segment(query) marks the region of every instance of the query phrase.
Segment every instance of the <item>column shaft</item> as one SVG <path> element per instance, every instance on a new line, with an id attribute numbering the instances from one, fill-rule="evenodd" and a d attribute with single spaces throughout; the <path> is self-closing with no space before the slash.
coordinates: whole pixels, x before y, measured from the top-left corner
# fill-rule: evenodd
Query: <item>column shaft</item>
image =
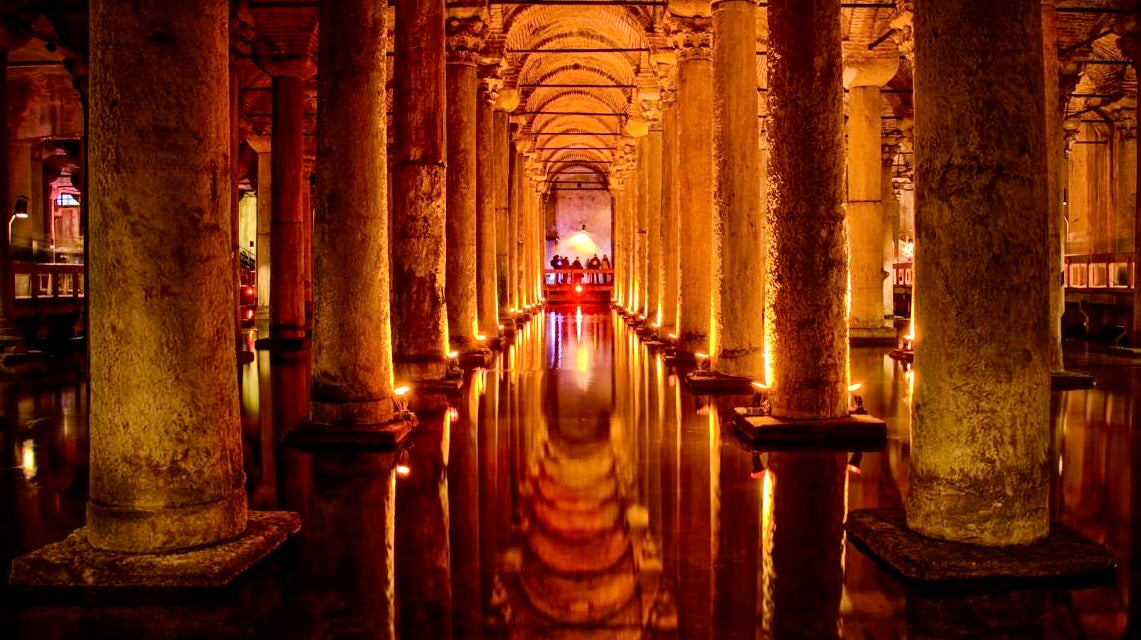
<path id="1" fill-rule="evenodd" d="M 1051 0 L 1041 3 L 1043 42 L 1046 161 L 1048 216 L 1047 225 L 1049 296 L 1047 319 L 1050 340 L 1049 349 L 1049 363 L 1051 372 L 1061 372 L 1064 368 L 1062 354 L 1062 318 L 1065 308 L 1065 297 L 1063 268 L 1065 216 L 1062 200 L 1062 171 L 1065 147 L 1062 124 L 1064 108 L 1059 99 L 1058 41 L 1055 3 Z"/>
<path id="2" fill-rule="evenodd" d="M 219 0 L 186 5 L 146 0 L 134 3 L 96 2 L 91 7 L 91 58 L 90 141 L 91 260 L 90 265 L 91 480 L 86 532 L 91 545 L 104 550 L 151 553 L 194 547 L 230 539 L 245 530 L 247 514 L 233 349 L 223 348 L 234 338 L 233 287 L 230 253 L 227 5 Z M 164 131 L 162 144 L 154 144 L 153 131 Z M 155 401 L 154 389 L 162 389 L 162 402 Z M 160 43 L 150 35 L 167 34 Z"/>
<path id="3" fill-rule="evenodd" d="M 716 369 L 727 374 L 759 377 L 764 373 L 763 326 L 765 259 L 761 210 L 757 82 L 755 65 L 756 35 L 756 0 L 722 0 L 713 6 L 714 45 L 713 49 L 714 83 L 713 121 L 714 193 L 711 336 L 710 352 Z"/>
<path id="4" fill-rule="evenodd" d="M 258 153 L 257 164 L 257 211 L 256 234 L 256 271 L 257 297 L 256 318 L 259 323 L 269 321 L 269 313 L 271 282 L 271 232 L 272 210 L 272 152 L 269 139 L 265 136 L 256 136 L 260 140 L 254 141 L 255 136 L 251 136 L 250 141 Z"/>
<path id="5" fill-rule="evenodd" d="M 641 136 L 637 142 L 637 162 L 636 175 L 637 195 L 634 202 L 635 274 L 636 312 L 641 315 L 648 315 L 649 237 L 649 172 L 650 156 L 648 146 L 648 136 Z"/>
<path id="6" fill-rule="evenodd" d="M 448 320 L 445 299 L 445 264 L 446 176 L 444 0 L 399 0 L 396 9 L 394 100 L 395 154 L 393 170 L 392 325 L 396 372 L 399 379 L 431 379 L 443 377 L 446 369 L 448 346 Z"/>
<path id="7" fill-rule="evenodd" d="M 314 223 L 314 294 L 312 421 L 328 425 L 379 424 L 393 418 L 388 244 L 386 188 L 385 83 L 385 8 L 370 0 L 321 0 L 319 20 L 317 171 L 316 213 Z"/>
<path id="8" fill-rule="evenodd" d="M 510 257 L 511 251 L 509 226 L 510 222 L 509 203 L 509 163 L 510 159 L 509 132 L 509 115 L 506 111 L 494 110 L 494 132 L 491 140 L 493 159 L 495 163 L 493 187 L 495 222 L 497 230 L 496 237 L 496 267 L 498 302 L 499 309 L 504 311 L 513 306 L 510 300 Z"/>
<path id="9" fill-rule="evenodd" d="M 271 245 L 277 249 L 271 253 L 270 292 L 270 337 L 297 339 L 305 336 L 303 259 L 305 225 L 302 215 L 302 169 L 303 155 L 304 91 L 302 78 L 289 76 L 275 76 L 272 81 L 273 120 L 272 135 L 272 192 Z"/>
<path id="10" fill-rule="evenodd" d="M 828 418 L 845 416 L 848 409 L 848 347 L 847 324 L 848 251 L 843 201 L 844 156 L 841 69 L 840 4 L 837 0 L 777 0 L 769 3 L 769 149 L 770 202 L 767 216 L 769 239 L 768 285 L 766 292 L 765 338 L 774 416 L 790 418 Z"/>
<path id="11" fill-rule="evenodd" d="M 851 251 L 850 264 L 851 307 L 848 320 L 850 329 L 882 329 L 884 325 L 882 240 L 883 230 L 882 176 L 880 159 L 881 149 L 881 91 L 879 86 L 851 86 L 848 95 L 849 116 L 847 121 L 848 139 L 848 199 L 847 216 Z"/>
<path id="12" fill-rule="evenodd" d="M 678 140 L 676 90 L 667 88 L 663 93 L 663 157 L 662 224 L 661 228 L 663 255 L 662 306 L 661 330 L 664 336 L 676 330 L 680 263 L 678 230 L 679 226 L 678 190 L 679 184 L 678 168 L 680 156 L 680 145 Z"/>
<path id="13" fill-rule="evenodd" d="M 712 265 L 713 179 L 712 132 L 712 62 L 710 18 L 685 18 L 674 37 L 678 60 L 678 137 L 686 142 L 685 152 L 680 155 L 678 171 L 679 201 L 686 204 L 679 210 L 679 235 L 686 240 L 686 259 L 679 260 L 678 347 L 689 352 L 707 352 L 711 317 L 712 289 L 711 271 Z"/>
<path id="14" fill-rule="evenodd" d="M 476 140 L 477 170 L 477 203 L 476 214 L 477 230 L 476 237 L 477 307 L 478 331 L 490 339 L 498 335 L 497 251 L 496 234 L 495 186 L 495 117 L 492 105 L 495 93 L 481 90 L 477 106 L 476 130 L 481 134 Z"/>
<path id="15" fill-rule="evenodd" d="M 647 322 L 651 324 L 661 324 L 661 295 L 663 262 L 662 247 L 661 217 L 662 193 L 662 157 L 663 133 L 660 126 L 653 126 L 646 138 L 646 205 L 647 209 L 646 218 L 647 269 L 646 282 L 646 308 Z"/>
<path id="16" fill-rule="evenodd" d="M 1027 543 L 1046 535 L 1049 528 L 1047 456 L 1049 424 L 1048 332 L 1041 314 L 1048 304 L 1046 171 L 1040 1 L 1027 0 L 982 4 L 968 0 L 944 0 L 918 5 L 915 15 L 915 87 L 924 99 L 916 102 L 916 228 L 915 291 L 916 370 L 912 422 L 912 455 L 906 506 L 908 527 L 924 535 L 985 545 Z M 994 123 L 1003 123 L 1003 136 L 994 136 Z M 979 304 L 980 296 L 1000 304 Z M 996 95 L 994 85 L 1011 88 Z"/>
<path id="17" fill-rule="evenodd" d="M 477 19 L 450 19 L 448 23 L 446 78 L 447 167 L 446 266 L 446 292 L 449 340 L 453 346 L 474 346 L 477 329 L 477 279 L 475 266 L 477 261 L 476 242 L 476 173 L 476 98 L 477 86 L 476 63 L 483 23 Z"/>

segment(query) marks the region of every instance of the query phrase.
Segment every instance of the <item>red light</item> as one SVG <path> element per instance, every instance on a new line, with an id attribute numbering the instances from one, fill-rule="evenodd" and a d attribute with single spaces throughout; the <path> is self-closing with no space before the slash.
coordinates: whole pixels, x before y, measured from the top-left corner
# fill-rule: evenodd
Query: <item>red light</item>
<path id="1" fill-rule="evenodd" d="M 580 285 L 576 285 L 575 287 L 575 291 L 576 293 L 580 293 L 583 291 L 583 287 Z"/>
<path id="2" fill-rule="evenodd" d="M 254 311 L 251 309 L 247 309 L 244 315 L 246 320 L 252 319 L 254 315 Z"/>

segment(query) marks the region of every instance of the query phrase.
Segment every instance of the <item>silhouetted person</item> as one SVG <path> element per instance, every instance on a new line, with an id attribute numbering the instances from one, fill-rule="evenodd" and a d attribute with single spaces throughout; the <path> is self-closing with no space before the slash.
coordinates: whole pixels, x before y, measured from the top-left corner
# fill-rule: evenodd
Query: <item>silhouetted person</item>
<path id="1" fill-rule="evenodd" d="M 607 271 L 611 270 L 612 266 L 608 257 L 604 254 L 601 260 L 601 269 Z M 607 284 L 612 282 L 612 276 L 609 272 L 604 275 L 604 280 Z"/>
<path id="2" fill-rule="evenodd" d="M 552 257 L 550 261 L 551 268 L 557 271 L 560 267 L 560 258 L 557 254 Z M 559 274 L 556 273 L 551 275 L 551 282 L 552 284 L 560 282 Z"/>
<path id="3" fill-rule="evenodd" d="M 587 263 L 587 268 L 593 270 L 597 270 L 601 268 L 601 262 L 596 253 Z M 598 273 L 593 273 L 589 275 L 591 284 L 597 284 L 601 281 Z"/>

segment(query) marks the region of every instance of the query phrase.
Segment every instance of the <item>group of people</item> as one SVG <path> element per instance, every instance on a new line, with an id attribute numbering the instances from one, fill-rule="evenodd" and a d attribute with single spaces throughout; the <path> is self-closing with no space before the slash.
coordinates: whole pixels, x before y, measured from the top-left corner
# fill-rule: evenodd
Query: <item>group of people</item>
<path id="1" fill-rule="evenodd" d="M 556 272 L 554 276 L 554 283 L 561 284 L 580 282 L 583 275 L 572 272 L 584 270 L 584 266 L 578 256 L 571 263 L 566 256 L 554 255 L 550 262 L 551 266 Z M 607 256 L 603 255 L 601 259 L 595 254 L 587 261 L 585 269 L 607 271 L 611 270 L 611 264 Z M 612 276 L 608 273 L 589 273 L 589 283 L 596 284 L 609 283 Z"/>

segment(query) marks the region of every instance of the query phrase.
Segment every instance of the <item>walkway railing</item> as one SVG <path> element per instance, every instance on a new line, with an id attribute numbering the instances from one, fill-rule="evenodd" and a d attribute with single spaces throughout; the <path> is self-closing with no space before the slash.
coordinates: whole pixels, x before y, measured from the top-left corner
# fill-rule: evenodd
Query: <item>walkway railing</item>
<path id="1" fill-rule="evenodd" d="M 607 269 L 548 269 L 544 271 L 544 298 L 552 304 L 577 302 L 596 303 L 610 302 L 613 285 L 613 270 Z"/>
<path id="2" fill-rule="evenodd" d="M 1121 293 L 1132 291 L 1136 284 L 1136 261 L 1134 252 L 1105 253 L 1073 254 L 1064 256 L 1064 283 L 1067 290 L 1081 292 L 1102 292 Z M 909 289 L 912 285 L 912 261 L 893 264 L 893 286 L 899 289 Z"/>
<path id="3" fill-rule="evenodd" d="M 83 264 L 66 264 L 50 263 L 46 264 L 13 262 L 10 266 L 10 273 L 14 283 L 15 305 L 14 314 L 17 316 L 38 315 L 46 313 L 69 313 L 78 311 L 81 307 L 85 296 L 84 268 Z"/>

